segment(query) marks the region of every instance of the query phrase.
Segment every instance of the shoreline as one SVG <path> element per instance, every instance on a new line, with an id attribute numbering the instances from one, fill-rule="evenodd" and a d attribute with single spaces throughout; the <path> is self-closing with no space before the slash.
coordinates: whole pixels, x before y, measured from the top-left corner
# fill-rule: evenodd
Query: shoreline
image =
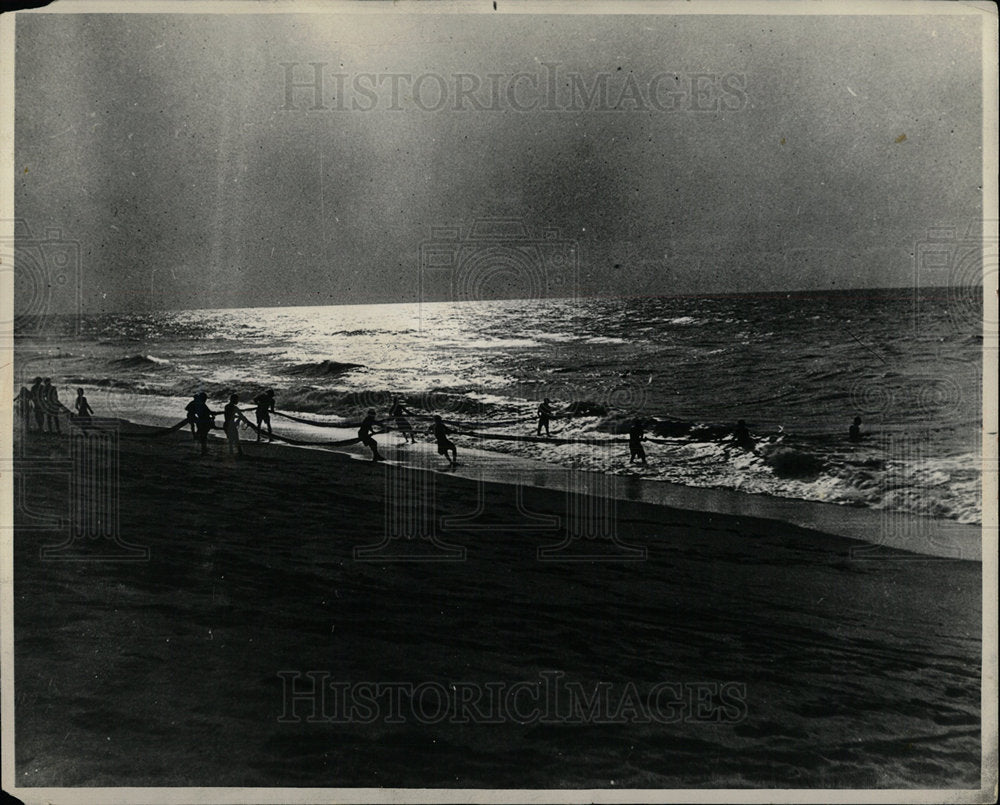
<path id="1" fill-rule="evenodd" d="M 637 788 L 682 787 L 977 787 L 980 776 L 981 564 L 887 550 L 871 562 L 855 556 L 856 541 L 752 517 L 695 512 L 633 500 L 616 501 L 613 533 L 585 528 L 608 520 L 598 498 L 540 486 L 494 483 L 272 445 L 244 444 L 245 460 L 230 460 L 220 439 L 203 459 L 187 432 L 155 439 L 119 438 L 117 539 L 147 551 L 124 562 L 101 554 L 117 544 L 92 540 L 64 545 L 62 554 L 42 551 L 66 539 L 66 527 L 44 527 L 45 518 L 73 519 L 71 488 L 31 473 L 30 462 L 71 460 L 67 437 L 24 440 L 25 508 L 16 514 L 14 584 L 16 776 L 22 786 L 189 785 Z M 700 719 L 691 699 L 675 721 L 611 720 L 456 722 L 389 721 L 378 708 L 374 720 L 305 719 L 311 701 L 291 698 L 286 680 L 318 673 L 338 683 L 478 686 L 536 684 L 550 671 L 586 693 L 609 684 L 613 709 L 631 683 L 643 704 L 666 684 L 687 692 L 736 690 L 737 706 Z"/>
<path id="2" fill-rule="evenodd" d="M 806 529 L 820 534 L 851 539 L 863 544 L 854 552 L 860 557 L 878 558 L 880 550 L 900 550 L 932 558 L 951 558 L 982 563 L 984 526 L 886 509 L 876 509 L 720 488 L 689 486 L 661 480 L 572 468 L 510 453 L 463 447 L 462 456 L 472 458 L 455 469 L 447 468 L 428 442 L 404 446 L 392 430 L 375 438 L 392 465 L 400 464 L 413 470 L 441 473 L 481 481 L 561 490 L 567 492 L 582 490 L 621 501 L 636 501 L 697 513 L 747 517 Z M 351 456 L 359 460 L 367 460 L 368 450 L 360 445 L 345 447 L 312 447 L 271 443 L 284 448 L 314 450 Z M 282 431 L 297 438 L 317 434 L 316 429 L 279 419 Z M 331 428 L 322 430 L 332 441 L 355 436 L 352 430 Z M 160 424 L 176 424 L 165 413 L 147 412 L 149 418 Z M 122 419 L 125 428 L 141 428 L 150 426 Z M 241 430 L 241 442 L 253 443 L 255 437 L 244 438 L 251 430 Z"/>

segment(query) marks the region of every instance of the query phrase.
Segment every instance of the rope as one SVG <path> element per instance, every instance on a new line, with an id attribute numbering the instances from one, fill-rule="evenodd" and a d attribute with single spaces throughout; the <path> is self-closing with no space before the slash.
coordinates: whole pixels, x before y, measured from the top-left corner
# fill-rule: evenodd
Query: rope
<path id="1" fill-rule="evenodd" d="M 574 438 L 557 438 L 541 436 L 525 436 L 509 434 L 498 434 L 482 433 L 471 431 L 455 431 L 456 435 L 469 436 L 475 438 L 522 442 L 532 442 L 552 444 L 579 444 L 602 445 L 620 443 L 627 443 L 628 439 L 596 439 Z"/>
<path id="2" fill-rule="evenodd" d="M 524 418 L 517 419 L 482 422 L 463 422 L 456 420 L 442 420 L 446 424 L 458 427 L 476 428 L 481 427 L 501 427 L 510 426 L 536 420 L 538 418 L 533 416 Z"/>
<path id="3" fill-rule="evenodd" d="M 148 436 L 154 438 L 177 432 L 189 424 L 189 420 L 185 419 L 170 427 L 159 428 L 152 432 L 137 434 L 125 434 L 131 436 Z M 216 427 L 213 423 L 213 428 Z"/>
<path id="4" fill-rule="evenodd" d="M 362 442 L 361 437 L 337 441 L 326 441 L 322 442 L 301 440 L 281 436 L 277 434 L 267 434 L 240 414 L 240 418 L 254 431 L 260 435 L 275 439 L 292 445 L 301 446 L 316 446 L 331 447 L 348 446 Z"/>
<path id="5" fill-rule="evenodd" d="M 486 422 L 466 422 L 442 419 L 445 424 L 455 429 L 454 434 L 478 439 L 562 445 L 579 444 L 596 446 L 629 443 L 630 439 L 614 438 L 607 439 L 589 438 L 556 438 L 552 436 L 505 434 L 478 431 L 477 428 L 504 427 L 539 420 L 538 414 L 515 419 Z M 245 416 L 245 412 L 257 411 L 255 406 L 238 410 L 238 422 L 243 430 L 249 429 L 258 435 L 296 446 L 341 447 L 357 444 L 363 440 L 359 437 L 332 441 L 317 441 L 297 439 L 272 433 L 265 433 Z M 408 412 L 400 417 L 391 416 L 377 422 L 383 430 L 373 432 L 377 434 L 393 431 L 420 432 L 411 427 L 386 424 L 401 419 L 429 420 L 433 418 L 433 414 L 416 414 Z M 328 428 L 351 429 L 360 427 L 361 423 L 318 421 L 276 411 L 268 412 L 305 425 Z M 125 437 L 145 437 L 156 438 L 177 432 L 189 424 L 191 420 L 185 419 L 172 426 L 153 429 L 138 433 L 123 433 Z M 82 429 L 105 430 L 92 422 L 89 417 L 78 416 L 62 403 L 58 402 L 59 409 L 68 415 L 71 424 Z M 552 414 L 548 419 L 569 419 L 589 415 L 564 412 Z M 647 436 L 644 440 L 659 444 L 671 444 L 666 440 Z M 679 418 L 667 414 L 661 421 L 684 422 Z M 212 430 L 225 430 L 213 422 Z M 565 430 L 565 426 L 555 432 L 556 436 Z M 19 394 L 15 401 L 28 397 Z"/>
<path id="6" fill-rule="evenodd" d="M 587 444 L 628 443 L 627 439 L 600 440 L 594 439 L 555 439 L 550 437 L 476 433 L 456 431 L 460 435 L 471 435 L 477 438 L 486 438 L 511 441 L 533 441 L 560 444 Z M 516 419 L 481 422 L 465 422 L 458 420 L 442 419 L 443 423 L 451 427 L 470 431 L 480 428 L 506 427 L 538 420 L 537 414 Z M 350 429 L 359 428 L 361 423 L 339 422 L 324 422 L 307 419 L 280 412 L 271 412 L 277 415 L 304 424 L 320 427 Z M 390 416 L 377 422 L 384 428 L 383 432 L 394 431 L 416 431 L 412 426 L 408 428 L 386 423 L 396 421 L 399 417 Z M 652 417 L 654 421 L 671 423 L 692 424 L 671 414 L 661 417 Z M 551 415 L 550 420 L 576 418 L 590 415 L 582 414 L 563 413 Z M 434 417 L 430 414 L 406 414 L 401 417 L 407 419 L 428 420 Z M 661 444 L 671 444 L 667 440 L 647 437 L 649 441 Z M 565 431 L 565 426 L 553 433 L 557 434 Z"/>
<path id="7" fill-rule="evenodd" d="M 176 432 L 188 425 L 190 420 L 185 419 L 170 427 L 150 428 L 144 431 L 136 433 L 121 433 L 120 436 L 124 438 L 155 438 Z M 71 424 L 83 430 L 94 430 L 104 432 L 110 432 L 109 428 L 103 427 L 99 424 L 100 420 L 70 414 Z M 214 429 L 221 429 L 216 426 L 212 425 Z"/>
<path id="8" fill-rule="evenodd" d="M 314 420 L 275 411 L 271 413 L 299 423 L 320 427 L 350 429 L 360 427 L 361 422 L 331 422 Z M 509 426 L 533 420 L 538 417 L 523 417 L 525 418 L 485 422 L 461 422 L 457 420 L 442 419 L 446 424 L 458 427 L 486 427 Z M 432 420 L 435 415 L 429 414 L 405 414 L 398 417 L 390 415 L 379 421 L 380 423 L 391 422 L 401 419 Z M 384 426 L 396 430 L 407 430 L 403 428 L 389 426 Z"/>
<path id="9" fill-rule="evenodd" d="M 478 439 L 562 445 L 581 444 L 596 446 L 629 443 L 630 439 L 558 438 L 551 436 L 504 434 L 482 432 L 471 429 L 485 424 L 489 426 L 502 426 L 506 422 L 476 423 L 465 424 L 450 420 L 441 420 L 447 424 L 457 428 L 453 434 Z M 266 433 L 247 418 L 242 411 L 254 411 L 255 408 L 240 409 L 238 415 L 241 428 L 294 446 L 343 447 L 361 443 L 360 437 L 331 441 L 316 441 L 297 439 L 272 433 Z M 123 437 L 137 438 L 142 437 L 157 438 L 177 432 L 190 423 L 187 418 L 172 426 L 153 429 L 138 433 L 122 433 Z M 87 417 L 77 416 L 65 406 L 59 405 L 69 417 L 71 424 L 82 429 L 107 430 L 95 424 Z M 352 428 L 361 424 L 338 424 L 308 420 L 277 412 L 271 412 L 298 422 L 324 427 Z M 413 428 L 404 428 L 380 423 L 382 430 L 375 431 L 374 435 L 406 430 L 419 433 Z M 660 444 L 672 444 L 666 440 L 645 436 L 644 441 Z M 514 424 L 526 421 L 522 419 L 505 421 Z M 225 430 L 213 422 L 212 430 Z M 430 415 L 413 415 L 413 418 L 429 418 Z M 560 433 L 566 429 L 562 428 L 555 433 Z"/>
<path id="10" fill-rule="evenodd" d="M 312 420 L 303 418 L 280 412 L 274 411 L 273 414 L 297 422 L 318 427 L 337 428 L 347 429 L 360 427 L 360 422 L 356 423 L 342 422 L 329 422 Z M 256 409 L 247 409 L 251 411 Z"/>

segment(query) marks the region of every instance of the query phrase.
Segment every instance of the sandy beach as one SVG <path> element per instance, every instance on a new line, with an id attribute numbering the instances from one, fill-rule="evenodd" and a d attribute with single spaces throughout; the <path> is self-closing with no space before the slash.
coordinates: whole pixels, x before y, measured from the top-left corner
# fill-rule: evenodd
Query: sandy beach
<path id="1" fill-rule="evenodd" d="M 688 511 L 639 501 L 615 501 L 615 538 L 565 539 L 566 492 L 433 473 L 434 503 L 428 507 L 438 541 L 385 538 L 417 533 L 387 501 L 394 489 L 427 490 L 429 473 L 319 451 L 245 442 L 244 460 L 229 459 L 220 439 L 202 459 L 187 432 L 144 439 L 138 426 L 125 426 L 118 442 L 118 539 L 149 553 L 136 561 L 107 561 L 110 540 L 76 541 L 54 554 L 44 549 L 66 542 L 74 487 L 56 469 L 72 458 L 68 437 L 33 435 L 16 443 L 25 490 L 15 513 L 14 578 L 17 782 L 21 786 L 239 786 L 600 788 L 781 787 L 976 788 L 980 782 L 981 564 L 884 549 L 876 560 L 857 557 L 858 541 L 754 517 Z M 396 684 L 401 693 L 343 716 L 334 700 L 306 695 L 315 680 L 332 692 Z M 492 714 L 484 698 L 456 713 L 434 701 L 439 692 L 508 691 L 520 682 L 520 698 Z M 538 711 L 539 689 L 559 685 L 563 699 Z M 398 561 L 413 546 L 427 561 Z M 592 495 L 571 504 L 602 509 Z M 608 707 L 589 695 L 605 691 Z"/>

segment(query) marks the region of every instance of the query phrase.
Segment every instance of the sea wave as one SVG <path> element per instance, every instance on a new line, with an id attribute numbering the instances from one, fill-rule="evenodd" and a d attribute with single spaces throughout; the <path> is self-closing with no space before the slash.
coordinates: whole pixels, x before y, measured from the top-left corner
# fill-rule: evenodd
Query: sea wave
<path id="1" fill-rule="evenodd" d="M 138 354 L 109 361 L 109 365 L 119 368 L 164 369 L 170 366 L 171 362 L 165 359 L 159 358 L 155 356 L 146 354 Z"/>
<path id="2" fill-rule="evenodd" d="M 183 398 L 204 390 L 216 404 L 234 392 L 247 401 L 267 386 L 276 389 L 279 411 L 352 416 L 369 407 L 386 414 L 394 391 L 405 391 L 407 408 L 419 414 L 439 413 L 455 421 L 493 423 L 475 430 L 533 436 L 535 410 L 541 397 L 551 396 L 555 408 L 589 415 L 553 422 L 553 435 L 620 441 L 636 412 L 646 418 L 650 464 L 642 476 L 681 483 L 927 514 L 976 523 L 981 505 L 981 461 L 965 453 L 981 443 L 982 336 L 933 295 L 921 300 L 921 330 L 903 326 L 913 314 L 912 296 L 857 294 L 701 299 L 687 298 L 476 303 L 474 319 L 462 302 L 425 307 L 418 332 L 411 318 L 392 320 L 382 307 L 165 312 L 103 315 L 58 325 L 53 333 L 25 333 L 16 344 L 15 368 L 25 383 L 38 374 L 86 388 L 90 400 L 120 398 L 120 411 L 154 409 L 156 395 Z M 469 440 L 468 445 L 608 472 L 630 472 L 627 448 Z M 731 442 L 733 423 L 741 417 L 759 438 L 757 453 L 747 453 Z M 871 438 L 858 445 L 847 441 L 847 427 L 857 414 Z M 844 329 L 853 320 L 854 338 Z"/>
<path id="3" fill-rule="evenodd" d="M 330 337 L 365 337 L 385 335 L 390 335 L 397 338 L 404 335 L 408 335 L 417 331 L 411 329 L 389 330 L 370 328 L 361 328 L 363 329 L 340 330 L 329 333 Z"/>
<path id="4" fill-rule="evenodd" d="M 371 408 L 379 412 L 388 412 L 397 394 L 392 389 L 372 389 L 356 391 L 319 388 L 310 386 L 279 391 L 276 402 L 278 409 L 296 412 L 338 415 L 353 415 Z M 402 400 L 406 408 L 416 414 L 440 414 L 446 417 L 460 416 L 479 419 L 509 413 L 509 408 L 488 399 L 482 399 L 437 388 L 432 388 L 423 392 L 406 394 Z"/>
<path id="5" fill-rule="evenodd" d="M 282 372 L 289 375 L 304 375 L 320 377 L 327 376 L 338 376 L 350 371 L 365 368 L 362 364 L 337 362 L 333 360 L 325 359 L 320 361 L 295 364 L 284 368 Z"/>

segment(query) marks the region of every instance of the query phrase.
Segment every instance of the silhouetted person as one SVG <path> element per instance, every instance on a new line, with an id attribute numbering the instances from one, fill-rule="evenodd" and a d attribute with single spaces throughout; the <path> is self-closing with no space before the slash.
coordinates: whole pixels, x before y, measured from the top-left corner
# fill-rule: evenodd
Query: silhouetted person
<path id="1" fill-rule="evenodd" d="M 536 434 L 540 436 L 544 427 L 546 436 L 550 436 L 549 427 L 550 420 L 553 415 L 549 398 L 545 398 L 538 408 L 538 424 Z"/>
<path id="2" fill-rule="evenodd" d="M 646 455 L 642 443 L 644 439 L 644 428 L 641 420 L 635 418 L 628 432 L 629 439 L 630 459 L 630 464 L 639 459 L 643 465 L 647 465 Z"/>
<path id="3" fill-rule="evenodd" d="M 748 429 L 744 420 L 740 419 L 737 424 L 733 432 L 733 442 L 746 451 L 752 451 L 755 446 L 755 442 Z"/>
<path id="4" fill-rule="evenodd" d="M 197 426 L 196 437 L 201 445 L 201 451 L 202 455 L 207 454 L 207 438 L 209 431 L 214 427 L 214 418 L 218 413 L 211 410 L 207 404 L 207 394 L 201 391 L 195 398 L 192 412 Z"/>
<path id="5" fill-rule="evenodd" d="M 59 413 L 62 406 L 59 400 L 57 390 L 55 386 L 51 384 L 51 378 L 44 378 L 42 388 L 42 403 L 44 407 L 45 415 L 45 427 L 47 432 L 53 431 L 61 434 L 61 430 L 59 420 Z"/>
<path id="6" fill-rule="evenodd" d="M 390 417 L 392 417 L 397 428 L 403 436 L 405 442 L 416 443 L 416 436 L 410 423 L 405 417 L 412 414 L 404 406 L 399 397 L 394 397 L 390 412 Z"/>
<path id="7" fill-rule="evenodd" d="M 16 405 L 15 409 L 25 430 L 30 430 L 31 400 L 31 393 L 27 387 L 22 386 L 15 400 Z"/>
<path id="8" fill-rule="evenodd" d="M 375 418 L 375 410 L 370 408 L 358 431 L 358 435 L 362 443 L 372 451 L 372 461 L 381 461 L 385 459 L 380 455 L 376 441 L 371 437 L 374 432 Z"/>
<path id="9" fill-rule="evenodd" d="M 199 406 L 200 393 L 196 393 L 190 402 L 184 407 L 187 414 L 187 421 L 190 425 L 190 430 L 193 438 L 196 442 L 198 438 L 196 429 L 197 425 L 197 419 L 196 412 Z"/>
<path id="10" fill-rule="evenodd" d="M 36 428 L 38 432 L 42 432 L 44 428 L 45 412 L 45 406 L 43 398 L 42 377 L 35 377 L 30 390 L 30 402 L 36 424 Z"/>
<path id="11" fill-rule="evenodd" d="M 78 417 L 89 420 L 94 413 L 85 396 L 83 388 L 78 388 L 74 407 L 77 412 Z"/>
<path id="12" fill-rule="evenodd" d="M 256 407 L 255 413 L 257 428 L 257 441 L 260 441 L 262 437 L 262 423 L 267 425 L 268 438 L 269 442 L 273 440 L 270 413 L 275 412 L 275 396 L 273 390 L 269 389 L 265 392 L 255 397 L 253 401 Z"/>
<path id="13" fill-rule="evenodd" d="M 447 437 L 451 432 L 445 425 L 440 415 L 435 415 L 431 430 L 436 440 L 438 453 L 446 457 L 452 466 L 457 466 L 457 451 L 456 447 Z M 452 457 L 447 456 L 450 452 Z"/>
<path id="14" fill-rule="evenodd" d="M 849 429 L 849 440 L 852 442 L 860 442 L 862 439 L 862 435 L 860 427 L 862 421 L 860 417 L 856 416 L 854 419 L 852 424 Z"/>
<path id="15" fill-rule="evenodd" d="M 239 398 L 237 394 L 232 394 L 229 399 L 229 403 L 223 408 L 224 422 L 223 428 L 227 438 L 228 450 L 230 455 L 235 454 L 241 457 L 243 454 L 239 438 L 239 425 L 240 411 L 238 406 Z"/>

